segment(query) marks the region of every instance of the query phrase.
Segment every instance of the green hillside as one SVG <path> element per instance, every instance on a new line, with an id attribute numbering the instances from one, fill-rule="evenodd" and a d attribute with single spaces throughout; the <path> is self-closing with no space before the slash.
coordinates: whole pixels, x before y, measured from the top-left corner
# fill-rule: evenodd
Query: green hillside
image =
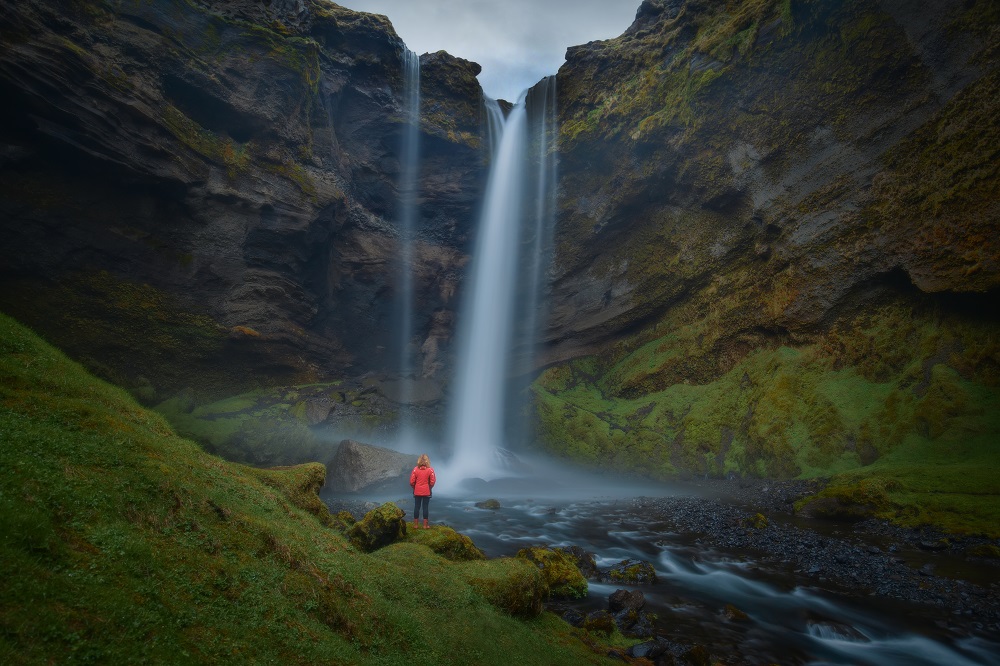
<path id="1" fill-rule="evenodd" d="M 62 663 L 316 663 L 336 664 L 601 663 L 606 659 L 589 648 L 590 638 L 548 612 L 519 618 L 500 610 L 545 589 L 534 566 L 512 559 L 450 562 L 412 538 L 368 554 L 357 551 L 317 497 L 326 470 L 318 463 L 268 471 L 225 462 L 175 434 L 162 417 L 139 406 L 126 392 L 94 378 L 12 319 L 0 314 L 0 634 L 0 662 L 7 664 Z"/>
<path id="2" fill-rule="evenodd" d="M 970 322 L 946 312 L 884 307 L 828 334 L 816 344 L 756 351 L 710 381 L 698 383 L 699 374 L 714 361 L 714 351 L 702 342 L 714 326 L 710 319 L 702 327 L 666 325 L 668 335 L 624 341 L 614 355 L 596 356 L 547 369 L 532 387 L 540 435 L 552 454 L 593 464 L 604 464 L 643 476 L 666 479 L 690 474 L 722 476 L 732 473 L 768 478 L 829 478 L 831 483 L 818 496 L 835 512 L 877 516 L 908 526 L 931 525 L 952 533 L 1000 535 L 1000 397 L 996 371 L 997 341 L 989 322 Z"/>

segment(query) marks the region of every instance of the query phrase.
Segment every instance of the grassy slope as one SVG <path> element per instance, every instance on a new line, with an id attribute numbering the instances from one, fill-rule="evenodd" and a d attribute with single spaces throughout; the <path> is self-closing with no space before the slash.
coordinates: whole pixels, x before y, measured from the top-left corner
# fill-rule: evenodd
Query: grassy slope
<path id="1" fill-rule="evenodd" d="M 98 662 L 385 663 L 600 663 L 566 624 L 549 614 L 526 620 L 512 618 L 491 605 L 467 582 L 504 576 L 509 560 L 451 563 L 416 543 L 399 543 L 370 555 L 357 552 L 331 524 L 315 493 L 325 471 L 317 464 L 281 470 L 260 470 L 224 462 L 174 434 L 161 417 L 138 406 L 124 391 L 97 380 L 14 321 L 0 314 L 0 575 L 0 663 Z"/>

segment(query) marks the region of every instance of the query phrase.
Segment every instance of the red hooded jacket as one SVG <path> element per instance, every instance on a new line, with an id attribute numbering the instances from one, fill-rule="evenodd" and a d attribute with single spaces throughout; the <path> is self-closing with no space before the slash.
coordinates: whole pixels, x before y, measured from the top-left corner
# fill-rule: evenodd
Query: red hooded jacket
<path id="1" fill-rule="evenodd" d="M 436 482 L 436 478 L 433 468 L 429 467 L 421 467 L 417 466 L 412 470 L 410 478 L 410 484 L 413 489 L 414 496 L 431 496 L 431 490 Z"/>

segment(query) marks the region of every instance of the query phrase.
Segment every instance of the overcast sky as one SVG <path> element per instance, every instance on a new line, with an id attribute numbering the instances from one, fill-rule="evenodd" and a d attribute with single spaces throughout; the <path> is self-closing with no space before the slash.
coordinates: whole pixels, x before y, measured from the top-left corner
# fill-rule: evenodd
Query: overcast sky
<path id="1" fill-rule="evenodd" d="M 632 22 L 642 0 L 335 0 L 338 4 L 352 9 L 386 15 L 409 49 L 419 54 L 444 50 L 454 55 L 479 63 L 484 69 L 478 77 L 486 96 L 515 102 L 520 93 L 546 76 L 555 73 L 563 62 L 567 47 L 619 36 Z"/>

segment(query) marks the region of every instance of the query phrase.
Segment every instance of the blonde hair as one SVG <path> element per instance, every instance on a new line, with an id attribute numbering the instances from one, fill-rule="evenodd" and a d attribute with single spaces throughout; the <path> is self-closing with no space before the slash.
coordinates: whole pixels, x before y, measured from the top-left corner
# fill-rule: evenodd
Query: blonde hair
<path id="1" fill-rule="evenodd" d="M 418 457 L 417 466 L 420 467 L 429 467 L 430 465 L 429 458 L 427 454 L 423 454 Z"/>

